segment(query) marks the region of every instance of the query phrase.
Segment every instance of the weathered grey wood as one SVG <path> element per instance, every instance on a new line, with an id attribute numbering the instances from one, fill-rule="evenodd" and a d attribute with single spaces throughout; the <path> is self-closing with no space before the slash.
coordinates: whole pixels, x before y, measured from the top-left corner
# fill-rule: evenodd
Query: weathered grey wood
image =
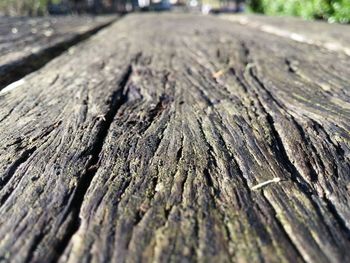
<path id="1" fill-rule="evenodd" d="M 220 15 L 221 18 L 239 23 L 247 27 L 247 31 L 250 28 L 255 28 L 262 31 L 291 39 L 295 41 L 302 42 L 318 46 L 332 51 L 343 52 L 350 56 L 350 27 L 347 25 L 335 24 L 331 24 L 321 21 L 305 21 L 299 18 L 289 17 L 278 17 L 248 14 L 240 15 Z"/>
<path id="2" fill-rule="evenodd" d="M 51 59 L 58 55 L 71 46 L 84 39 L 116 19 L 114 16 L 95 17 L 83 16 L 64 16 L 35 18 L 21 17 L 0 17 L 0 90 L 8 84 L 41 67 Z"/>
<path id="3" fill-rule="evenodd" d="M 0 255 L 4 261 L 22 262 L 264 262 L 346 262 L 350 260 L 349 219 L 349 122 L 349 58 L 343 53 L 331 52 L 252 29 L 216 18 L 175 14 L 129 15 L 95 37 L 56 59 L 34 74 L 27 77 L 19 87 L 0 96 L 0 173 L 2 182 L 0 192 Z"/>

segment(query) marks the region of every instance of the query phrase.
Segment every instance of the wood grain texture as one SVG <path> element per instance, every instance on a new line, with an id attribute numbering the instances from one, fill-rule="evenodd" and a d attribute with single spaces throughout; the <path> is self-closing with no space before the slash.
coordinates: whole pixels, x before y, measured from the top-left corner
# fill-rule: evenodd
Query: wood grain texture
<path id="1" fill-rule="evenodd" d="M 100 29 L 109 24 L 117 18 L 113 16 L 98 17 L 80 16 L 63 16 L 38 18 L 18 17 L 5 17 L 0 16 L 0 90 L 12 82 L 41 67 L 50 60 L 64 51 L 71 46 L 86 38 Z"/>
<path id="2" fill-rule="evenodd" d="M 249 28 L 254 28 L 265 32 L 283 37 L 289 38 L 292 40 L 318 46 L 336 52 L 343 52 L 350 56 L 350 29 L 348 25 L 332 24 L 322 21 L 306 21 L 299 18 L 289 17 L 268 16 L 252 14 L 244 14 L 242 15 L 220 15 L 221 18 L 239 23 Z"/>
<path id="3" fill-rule="evenodd" d="M 346 262 L 350 260 L 349 168 L 349 86 L 350 62 L 344 53 L 331 52 L 252 29 L 219 18 L 174 14 L 138 14 L 127 16 L 92 38 L 51 62 L 39 71 L 27 77 L 22 85 L 0 96 L 1 107 L 0 114 L 0 253 L 2 261 L 15 262 L 296 262 Z"/>

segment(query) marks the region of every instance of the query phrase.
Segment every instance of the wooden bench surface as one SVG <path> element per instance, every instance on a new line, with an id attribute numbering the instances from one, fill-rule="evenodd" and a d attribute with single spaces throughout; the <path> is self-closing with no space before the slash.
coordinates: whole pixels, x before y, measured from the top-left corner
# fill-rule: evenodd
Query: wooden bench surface
<path id="1" fill-rule="evenodd" d="M 12 89 L 3 90 L 0 94 L 0 260 L 8 262 L 350 262 L 350 126 L 350 59 L 346 54 L 295 41 L 240 24 L 215 17 L 178 14 L 135 14 L 127 16 L 56 58 L 39 70 L 23 79 Z"/>
<path id="2" fill-rule="evenodd" d="M 82 40 L 110 23 L 117 18 L 113 16 L 98 17 L 80 16 L 64 16 L 36 18 L 16 17 L 0 17 L 0 90 L 14 81 L 37 69 L 72 45 Z"/>
<path id="3" fill-rule="evenodd" d="M 332 51 L 343 52 L 350 56 L 350 28 L 348 25 L 334 24 L 330 24 L 323 21 L 304 21 L 298 18 L 291 17 L 265 16 L 261 15 L 245 14 L 243 15 L 220 15 L 221 18 L 237 22 L 246 26 L 247 30 L 252 27 L 265 32 L 292 39 L 292 40 L 300 42 L 318 46 Z"/>

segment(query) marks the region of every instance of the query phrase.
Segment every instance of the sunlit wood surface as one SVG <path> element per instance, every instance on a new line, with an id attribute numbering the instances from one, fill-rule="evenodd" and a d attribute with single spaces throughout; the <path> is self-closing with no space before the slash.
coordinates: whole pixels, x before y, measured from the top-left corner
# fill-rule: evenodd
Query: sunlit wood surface
<path id="1" fill-rule="evenodd" d="M 161 14 L 134 14 L 128 15 L 57 57 L 41 68 L 0 93 L 0 259 L 5 262 L 350 262 L 350 162 L 350 58 L 344 50 L 331 50 L 316 44 L 305 43 L 220 17 L 165 13 Z"/>

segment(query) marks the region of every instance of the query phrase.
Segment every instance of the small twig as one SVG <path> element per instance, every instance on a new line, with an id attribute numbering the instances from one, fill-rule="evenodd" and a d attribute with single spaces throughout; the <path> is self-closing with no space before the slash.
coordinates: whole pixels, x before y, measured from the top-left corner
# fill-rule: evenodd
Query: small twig
<path id="1" fill-rule="evenodd" d="M 222 69 L 214 73 L 212 74 L 214 75 L 212 75 L 214 79 L 218 79 L 219 78 L 223 75 L 229 70 L 227 69 Z"/>
<path id="2" fill-rule="evenodd" d="M 212 76 L 214 79 L 218 79 L 219 78 L 225 74 L 230 71 L 231 67 L 232 69 L 234 65 L 233 63 L 229 63 L 225 68 L 223 68 L 216 72 L 212 74 Z"/>
<path id="3" fill-rule="evenodd" d="M 282 179 L 278 177 L 276 178 L 274 178 L 270 180 L 268 180 L 264 182 L 258 184 L 252 187 L 251 186 L 251 190 L 257 190 L 263 187 L 272 183 L 279 183 Z"/>
<path id="4" fill-rule="evenodd" d="M 105 115 L 102 114 L 95 117 L 99 119 L 99 120 L 103 120 L 105 123 L 106 121 Z"/>

